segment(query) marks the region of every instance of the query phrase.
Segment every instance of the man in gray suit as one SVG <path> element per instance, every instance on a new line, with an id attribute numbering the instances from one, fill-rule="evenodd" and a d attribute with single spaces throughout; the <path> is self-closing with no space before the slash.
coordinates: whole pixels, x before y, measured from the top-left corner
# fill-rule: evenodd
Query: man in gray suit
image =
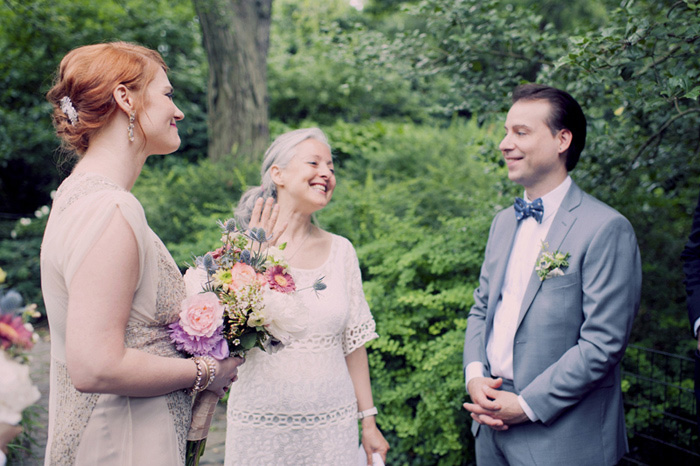
<path id="1" fill-rule="evenodd" d="M 581 190 L 567 174 L 577 163 L 586 139 L 586 119 L 579 105 L 568 93 L 548 86 L 529 84 L 517 87 L 505 123 L 506 133 L 500 147 L 508 167 L 508 179 L 523 186 L 525 199 L 517 198 L 514 206 L 497 213 L 491 227 L 474 304 L 469 314 L 464 349 L 465 380 L 472 402 L 463 404 L 474 420 L 472 430 L 476 438 L 476 460 L 480 466 L 505 465 L 599 466 L 616 464 L 627 450 L 619 364 L 624 354 L 640 300 L 641 274 L 640 256 L 633 228 L 621 214 Z"/>

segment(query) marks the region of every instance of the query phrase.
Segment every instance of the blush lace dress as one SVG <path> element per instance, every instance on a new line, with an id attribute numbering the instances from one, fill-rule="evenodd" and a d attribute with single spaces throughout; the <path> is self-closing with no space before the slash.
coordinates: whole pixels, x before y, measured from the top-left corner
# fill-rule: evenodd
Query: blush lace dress
<path id="1" fill-rule="evenodd" d="M 321 276 L 328 287 L 316 295 L 311 289 L 299 291 L 300 298 L 309 311 L 309 327 L 305 338 L 296 341 L 272 355 L 255 348 L 249 352 L 246 361 L 239 369 L 239 380 L 232 385 L 228 402 L 225 465 L 240 465 L 330 465 L 337 466 L 357 464 L 359 439 L 356 396 L 344 357 L 377 336 L 373 319 L 363 293 L 360 271 L 355 251 L 347 239 L 333 234 L 330 256 L 320 268 L 309 270 L 292 268 L 292 274 L 299 290 L 309 286 Z"/>
<path id="2" fill-rule="evenodd" d="M 76 174 L 66 178 L 57 191 L 43 240 L 41 254 L 41 270 L 42 288 L 50 327 L 51 351 L 48 440 L 45 461 L 45 465 L 150 465 L 174 466 L 184 464 L 184 447 L 191 414 L 191 400 L 183 390 L 156 397 L 131 397 L 106 394 L 79 393 L 72 384 L 66 367 L 65 348 L 66 322 L 69 284 L 78 267 L 118 208 L 133 229 L 138 244 L 139 264 L 139 278 L 125 335 L 125 346 L 165 357 L 181 357 L 170 341 L 166 325 L 177 319 L 179 304 L 185 296 L 185 287 L 179 269 L 160 240 L 148 226 L 142 207 L 135 197 L 105 177 L 93 174 Z"/>

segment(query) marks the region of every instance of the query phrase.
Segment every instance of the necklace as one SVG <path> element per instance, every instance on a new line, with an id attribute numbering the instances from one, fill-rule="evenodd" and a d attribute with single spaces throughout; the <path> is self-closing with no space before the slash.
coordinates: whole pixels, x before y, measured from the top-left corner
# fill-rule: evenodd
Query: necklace
<path id="1" fill-rule="evenodd" d="M 304 244 L 309 237 L 313 229 L 313 225 L 310 225 L 310 227 L 306 235 L 305 236 L 294 251 L 288 258 L 287 256 L 287 262 L 291 261 L 292 258 L 297 254 Z"/>

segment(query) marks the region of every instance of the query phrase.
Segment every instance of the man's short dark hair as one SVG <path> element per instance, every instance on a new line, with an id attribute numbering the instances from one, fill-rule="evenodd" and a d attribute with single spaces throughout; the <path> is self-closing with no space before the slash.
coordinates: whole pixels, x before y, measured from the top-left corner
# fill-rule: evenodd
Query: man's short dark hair
<path id="1" fill-rule="evenodd" d="M 577 164 L 581 153 L 585 146 L 586 134 L 586 118 L 578 102 L 568 93 L 562 90 L 553 87 L 531 83 L 518 86 L 513 92 L 513 103 L 519 101 L 546 100 L 550 105 L 551 109 L 549 117 L 546 123 L 553 135 L 562 129 L 568 129 L 572 134 L 572 142 L 566 153 L 566 165 L 567 171 L 573 170 Z"/>

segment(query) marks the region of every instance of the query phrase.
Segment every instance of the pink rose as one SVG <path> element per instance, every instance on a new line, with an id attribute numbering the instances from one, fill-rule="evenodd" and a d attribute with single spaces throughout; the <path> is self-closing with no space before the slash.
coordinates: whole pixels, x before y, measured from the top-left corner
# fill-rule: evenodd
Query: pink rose
<path id="1" fill-rule="evenodd" d="M 256 271 L 250 266 L 240 262 L 234 264 L 231 270 L 232 281 L 231 286 L 234 289 L 240 289 L 248 286 L 252 284 L 257 281 Z"/>
<path id="2" fill-rule="evenodd" d="M 190 335 L 197 336 L 211 337 L 218 328 L 223 325 L 223 318 L 224 308 L 221 304 L 216 294 L 212 292 L 207 292 L 188 297 L 181 303 L 180 324 L 184 331 Z"/>

